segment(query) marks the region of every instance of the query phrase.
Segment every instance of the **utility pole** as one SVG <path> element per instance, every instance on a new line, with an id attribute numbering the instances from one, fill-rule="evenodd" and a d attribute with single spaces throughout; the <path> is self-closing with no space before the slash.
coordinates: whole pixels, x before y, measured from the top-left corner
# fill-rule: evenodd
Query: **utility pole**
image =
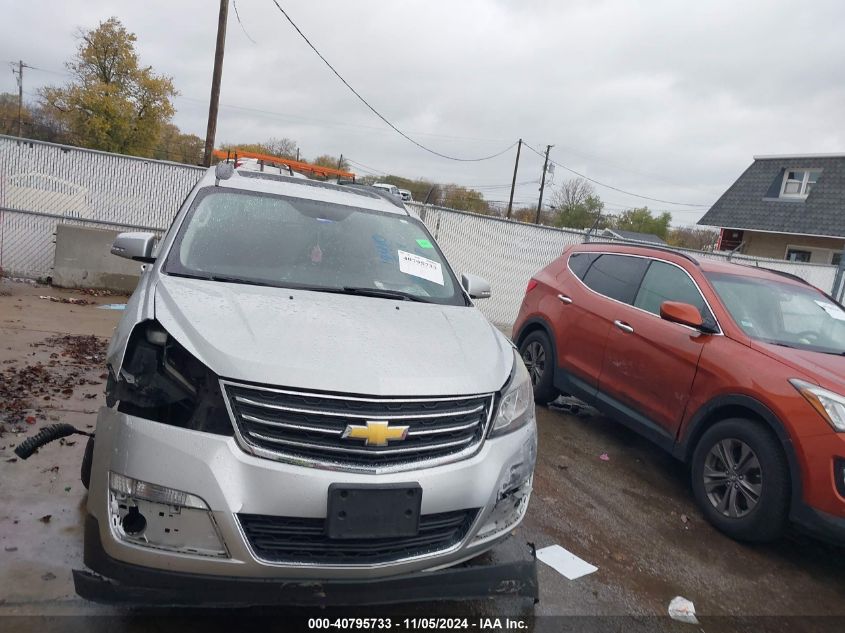
<path id="1" fill-rule="evenodd" d="M 513 175 L 512 184 L 506 217 L 509 219 L 511 218 L 513 200 L 518 167 L 521 149 L 522 139 L 520 138 L 518 142 L 518 147 L 516 157 L 515 165 Z"/>
<path id="2" fill-rule="evenodd" d="M 337 169 L 340 170 L 342 169 L 343 160 L 343 156 L 341 152 L 339 159 L 338 160 Z"/>
<path id="3" fill-rule="evenodd" d="M 228 11 L 228 0 L 220 0 L 220 6 L 214 64 L 211 91 L 207 131 L 205 143 L 204 163 L 206 167 L 210 166 L 215 141 L 217 122 L 220 87 L 222 72 Z"/>
<path id="4" fill-rule="evenodd" d="M 23 68 L 31 68 L 21 60 L 17 64 L 11 63 L 12 71 L 16 78 L 18 86 L 18 112 L 17 119 L 18 123 L 17 128 L 17 136 L 22 138 L 22 118 L 23 96 Z"/>
<path id="5" fill-rule="evenodd" d="M 548 145 L 545 153 L 545 157 L 541 182 L 539 198 L 536 216 L 535 219 L 535 224 L 539 224 L 540 217 L 541 213 L 543 196 L 547 169 L 550 149 L 554 146 Z"/>

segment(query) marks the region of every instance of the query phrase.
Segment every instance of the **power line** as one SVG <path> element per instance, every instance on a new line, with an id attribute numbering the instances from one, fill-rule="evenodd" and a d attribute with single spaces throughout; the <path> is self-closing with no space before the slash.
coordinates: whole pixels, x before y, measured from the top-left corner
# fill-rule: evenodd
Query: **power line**
<path id="1" fill-rule="evenodd" d="M 600 186 L 631 196 L 651 201 L 674 205 L 694 207 L 708 207 L 711 205 L 691 203 L 685 203 L 655 198 L 634 193 L 599 181 L 589 177 L 556 161 L 550 159 L 549 162 L 593 183 Z M 537 150 L 527 143 L 524 143 L 527 147 L 543 158 L 543 153 Z"/>
<path id="2" fill-rule="evenodd" d="M 477 158 L 463 158 L 450 156 L 427 147 L 412 138 L 402 131 L 377 110 L 359 93 L 351 86 L 309 40 L 292 19 L 276 0 L 272 1 L 278 9 L 306 43 L 338 78 L 365 106 L 390 127 L 404 138 L 425 151 L 445 159 L 462 162 L 478 162 L 492 159 L 504 154 L 516 145 L 516 141 L 501 151 L 491 155 Z"/>
<path id="3" fill-rule="evenodd" d="M 233 0 L 233 6 L 236 17 L 239 24 L 244 34 L 247 38 L 253 44 L 257 44 L 255 40 L 251 37 L 245 28 L 242 22 L 238 11 L 237 4 L 236 0 Z"/>

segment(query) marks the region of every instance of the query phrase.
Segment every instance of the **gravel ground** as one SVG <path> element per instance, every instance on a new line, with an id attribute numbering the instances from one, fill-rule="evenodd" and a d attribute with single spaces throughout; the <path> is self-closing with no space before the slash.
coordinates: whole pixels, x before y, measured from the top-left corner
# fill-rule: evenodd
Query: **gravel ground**
<path id="1" fill-rule="evenodd" d="M 516 538 L 542 546 L 559 544 L 598 567 L 598 571 L 572 582 L 540 563 L 541 602 L 533 609 L 538 616 L 581 616 L 574 619 L 540 617 L 530 623 L 538 630 L 697 630 L 665 618 L 670 599 L 681 595 L 694 602 L 704 630 L 842 630 L 845 623 L 845 578 L 842 550 L 793 533 L 773 545 L 741 545 L 721 535 L 704 521 L 691 500 L 685 467 L 620 425 L 584 410 L 538 407 L 539 453 L 534 492 L 526 521 L 517 529 Z M 85 494 L 78 477 L 84 437 L 50 445 L 26 462 L 14 461 L 13 446 L 48 423 L 61 420 L 83 428 L 93 424 L 103 391 L 102 349 L 121 313 L 98 309 L 96 305 L 126 301 L 120 297 L 100 297 L 0 280 L 0 583 L 0 616 L 73 614 L 86 615 L 126 614 L 78 599 L 73 592 L 70 569 L 80 566 Z M 424 615 L 472 613 L 474 617 L 531 614 L 530 606 L 503 601 L 409 607 L 408 614 Z M 2 629 L 44 630 L 45 620 L 3 618 Z M 39 295 L 90 300 L 91 306 L 40 299 Z M 105 618 L 110 630 L 122 627 L 126 620 Z M 30 386 L 29 394 L 11 389 L 15 386 Z M 229 620 L 218 617 L 213 623 L 221 626 Z M 736 617 L 751 617 L 741 627 Z M 778 616 L 764 621 L 758 616 Z"/>

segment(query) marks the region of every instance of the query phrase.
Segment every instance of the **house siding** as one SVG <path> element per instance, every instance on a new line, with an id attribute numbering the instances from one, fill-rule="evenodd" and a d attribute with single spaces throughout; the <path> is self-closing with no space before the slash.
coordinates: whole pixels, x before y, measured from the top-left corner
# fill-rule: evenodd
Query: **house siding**
<path id="1" fill-rule="evenodd" d="M 845 239 L 841 238 L 814 237 L 790 234 L 757 232 L 745 229 L 743 240 L 746 246 L 741 250 L 745 254 L 768 258 L 785 259 L 788 247 L 810 251 L 812 254 L 810 263 L 829 264 L 832 252 L 843 250 Z"/>

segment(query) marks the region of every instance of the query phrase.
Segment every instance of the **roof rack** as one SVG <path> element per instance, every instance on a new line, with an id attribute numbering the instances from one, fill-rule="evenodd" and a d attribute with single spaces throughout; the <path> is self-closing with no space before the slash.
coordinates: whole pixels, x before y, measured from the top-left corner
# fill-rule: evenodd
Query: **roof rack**
<path id="1" fill-rule="evenodd" d="M 665 252 L 677 255 L 686 259 L 697 266 L 701 266 L 699 260 L 684 252 L 667 247 L 628 242 L 610 241 L 594 241 L 590 241 L 585 243 L 591 245 L 607 245 L 622 246 L 637 247 Z"/>
<path id="2" fill-rule="evenodd" d="M 758 266 L 751 266 L 754 268 L 767 271 L 793 280 L 801 283 L 805 285 L 813 285 L 804 279 L 792 273 L 771 268 Z"/>

